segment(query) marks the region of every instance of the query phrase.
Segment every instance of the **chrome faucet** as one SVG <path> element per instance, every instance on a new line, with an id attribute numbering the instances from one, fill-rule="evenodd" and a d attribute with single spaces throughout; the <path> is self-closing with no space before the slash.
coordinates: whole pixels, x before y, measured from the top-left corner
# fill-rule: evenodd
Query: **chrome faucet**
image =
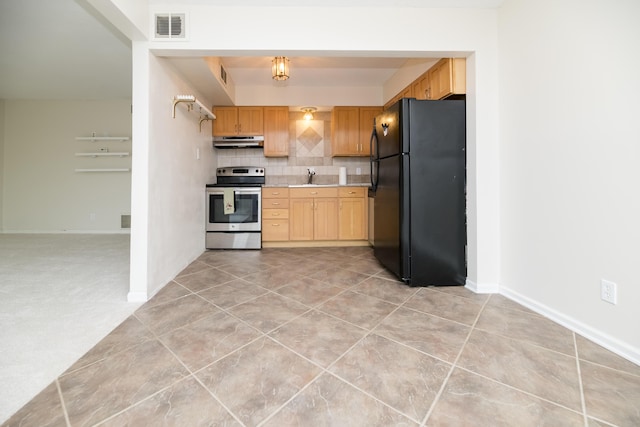
<path id="1" fill-rule="evenodd" d="M 308 183 L 306 184 L 312 184 L 312 180 L 314 175 L 315 175 L 315 171 L 312 169 L 308 169 Z"/>

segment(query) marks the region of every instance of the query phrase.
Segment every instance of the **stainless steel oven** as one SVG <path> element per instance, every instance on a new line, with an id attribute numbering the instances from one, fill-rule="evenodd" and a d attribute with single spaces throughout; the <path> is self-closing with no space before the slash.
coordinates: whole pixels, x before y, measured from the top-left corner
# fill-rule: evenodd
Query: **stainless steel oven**
<path id="1" fill-rule="evenodd" d="M 217 168 L 217 183 L 207 185 L 206 192 L 206 249 L 261 249 L 261 186 L 264 182 L 264 169 L 259 167 L 236 167 L 232 168 Z"/>

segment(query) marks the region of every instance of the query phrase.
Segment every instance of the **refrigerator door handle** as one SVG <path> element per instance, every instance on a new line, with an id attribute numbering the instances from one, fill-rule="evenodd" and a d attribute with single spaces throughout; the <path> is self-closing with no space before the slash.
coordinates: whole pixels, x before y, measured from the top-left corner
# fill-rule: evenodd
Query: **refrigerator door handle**
<path id="1" fill-rule="evenodd" d="M 379 162 L 378 149 L 378 140 L 376 131 L 375 126 L 375 119 L 374 121 L 374 125 L 371 136 L 370 141 L 370 178 L 373 191 L 375 191 L 378 183 L 378 169 L 376 166 L 374 175 L 374 162 Z M 374 159 L 374 152 L 376 157 Z M 373 149 L 375 145 L 375 150 Z"/>

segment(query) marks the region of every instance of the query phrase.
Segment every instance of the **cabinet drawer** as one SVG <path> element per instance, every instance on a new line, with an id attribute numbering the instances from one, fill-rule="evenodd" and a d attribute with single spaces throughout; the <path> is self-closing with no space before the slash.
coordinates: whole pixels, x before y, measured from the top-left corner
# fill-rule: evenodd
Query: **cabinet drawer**
<path id="1" fill-rule="evenodd" d="M 289 198 L 289 187 L 263 187 L 262 192 L 262 199 L 269 198 L 267 199 L 276 198 Z"/>
<path id="2" fill-rule="evenodd" d="M 367 187 L 340 187 L 339 190 L 339 197 L 364 197 L 365 193 L 365 188 Z"/>
<path id="3" fill-rule="evenodd" d="M 322 188 L 291 188 L 289 193 L 291 198 L 313 198 L 334 197 L 338 197 L 338 191 L 337 187 L 324 187 Z"/>
<path id="4" fill-rule="evenodd" d="M 264 219 L 262 226 L 262 241 L 289 241 L 289 221 L 285 219 Z"/>
<path id="5" fill-rule="evenodd" d="M 262 201 L 262 205 L 263 209 L 277 209 L 288 208 L 289 204 L 289 202 L 288 198 L 277 199 L 275 198 L 267 198 Z"/>
<path id="6" fill-rule="evenodd" d="M 263 209 L 262 214 L 264 219 L 288 219 L 289 217 L 289 209 Z"/>

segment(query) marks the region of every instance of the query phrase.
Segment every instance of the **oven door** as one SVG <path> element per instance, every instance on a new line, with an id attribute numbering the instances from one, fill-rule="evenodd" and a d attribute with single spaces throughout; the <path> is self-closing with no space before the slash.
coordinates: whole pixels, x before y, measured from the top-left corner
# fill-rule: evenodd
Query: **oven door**
<path id="1" fill-rule="evenodd" d="M 224 187 L 206 188 L 206 231 L 261 231 L 261 187 L 232 187 L 234 194 L 234 212 L 229 214 L 224 213 Z"/>

